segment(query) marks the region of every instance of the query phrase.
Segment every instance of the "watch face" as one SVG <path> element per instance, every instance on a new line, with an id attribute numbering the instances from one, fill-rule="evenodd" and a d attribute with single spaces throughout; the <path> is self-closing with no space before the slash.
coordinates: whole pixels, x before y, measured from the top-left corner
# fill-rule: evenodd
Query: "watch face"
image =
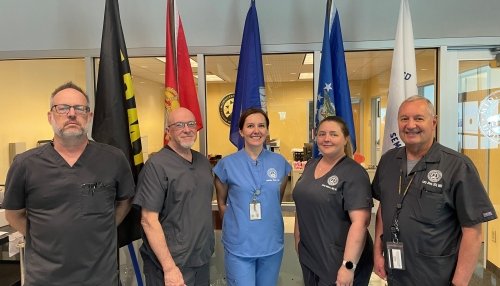
<path id="1" fill-rule="evenodd" d="M 227 95 L 221 100 L 221 101 L 219 105 L 219 113 L 221 118 L 226 124 L 230 124 L 233 107 L 234 99 L 234 94 L 232 93 Z"/>
<path id="2" fill-rule="evenodd" d="M 345 263 L 345 267 L 348 269 L 353 269 L 354 266 L 352 262 L 350 261 L 346 261 Z"/>

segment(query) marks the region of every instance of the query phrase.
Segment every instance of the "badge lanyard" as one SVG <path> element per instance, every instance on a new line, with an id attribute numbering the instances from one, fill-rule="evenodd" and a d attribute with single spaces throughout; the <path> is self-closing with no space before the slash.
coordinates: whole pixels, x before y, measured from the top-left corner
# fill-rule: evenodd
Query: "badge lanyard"
<path id="1" fill-rule="evenodd" d="M 253 171 L 253 166 L 248 165 L 249 171 L 250 169 L 250 174 L 254 183 L 254 189 L 252 193 L 252 199 L 249 205 L 250 213 L 249 211 L 250 219 L 251 220 L 258 220 L 262 219 L 261 204 L 259 200 L 258 201 L 259 196 L 261 193 L 263 176 L 262 173 L 263 166 L 260 166 L 258 160 L 256 160 L 255 165 L 257 169 L 257 179 Z"/>
<path id="2" fill-rule="evenodd" d="M 399 242 L 399 217 L 402 207 L 405 198 L 411 185 L 415 175 L 415 173 L 412 175 L 410 180 L 404 191 L 403 196 L 401 196 L 401 192 L 403 180 L 402 179 L 403 174 L 401 170 L 401 176 L 400 174 L 399 179 L 398 192 L 401 198 L 399 202 L 396 206 L 396 210 L 394 216 L 393 223 L 391 227 L 392 241 L 396 243 Z"/>
<path id="3" fill-rule="evenodd" d="M 400 234 L 399 225 L 399 217 L 402 207 L 402 205 L 410 187 L 416 173 L 412 175 L 410 180 L 404 191 L 403 195 L 401 197 L 402 182 L 403 172 L 401 171 L 399 178 L 398 192 L 400 196 L 400 201 L 396 206 L 396 210 L 394 216 L 393 222 L 391 226 L 392 242 L 387 242 L 387 253 L 388 265 L 390 269 L 405 270 L 404 254 L 404 250 L 403 243 L 399 241 L 399 232 Z"/>

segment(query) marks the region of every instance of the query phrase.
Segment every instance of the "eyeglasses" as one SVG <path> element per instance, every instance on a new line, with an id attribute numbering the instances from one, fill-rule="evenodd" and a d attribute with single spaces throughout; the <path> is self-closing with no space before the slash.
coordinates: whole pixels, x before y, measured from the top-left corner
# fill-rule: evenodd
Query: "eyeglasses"
<path id="1" fill-rule="evenodd" d="M 68 114 L 71 108 L 73 108 L 76 114 L 82 115 L 86 115 L 90 110 L 90 107 L 83 105 L 71 105 L 63 104 L 59 104 L 57 105 L 53 105 L 51 109 L 56 111 L 56 113 L 61 114 Z"/>
<path id="2" fill-rule="evenodd" d="M 168 125 L 168 127 L 172 127 L 176 129 L 182 129 L 186 126 L 190 129 L 196 129 L 197 127 L 197 122 L 195 121 L 190 121 L 186 122 L 176 122 L 172 124 Z"/>

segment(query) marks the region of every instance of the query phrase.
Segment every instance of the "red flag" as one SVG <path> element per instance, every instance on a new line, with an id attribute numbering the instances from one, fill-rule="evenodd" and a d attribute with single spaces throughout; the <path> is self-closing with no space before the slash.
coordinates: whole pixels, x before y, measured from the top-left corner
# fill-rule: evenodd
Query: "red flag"
<path id="1" fill-rule="evenodd" d="M 176 0 L 167 0 L 166 43 L 165 82 L 165 103 L 166 117 L 171 111 L 183 106 L 188 109 L 193 113 L 198 124 L 198 130 L 203 128 L 202 120 L 193 76 L 191 68 L 190 59 L 181 19 L 176 7 Z M 165 144 L 169 141 L 165 133 Z"/>

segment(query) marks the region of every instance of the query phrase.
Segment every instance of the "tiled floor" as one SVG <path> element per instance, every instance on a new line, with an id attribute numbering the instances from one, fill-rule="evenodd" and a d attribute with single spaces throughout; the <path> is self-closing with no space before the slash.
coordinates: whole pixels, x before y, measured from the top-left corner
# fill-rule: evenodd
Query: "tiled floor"
<path id="1" fill-rule="evenodd" d="M 286 246 L 283 261 L 281 268 L 278 286 L 303 286 L 302 275 L 296 254 L 293 248 L 293 233 L 288 232 L 285 236 L 285 244 Z M 224 274 L 223 251 L 220 241 L 220 231 L 216 231 L 216 239 L 217 243 L 215 248 L 215 252 L 211 261 L 211 286 L 221 286 L 226 285 Z M 472 280 L 469 286 L 500 286 L 500 277 L 498 277 L 478 265 Z M 124 286 L 133 286 L 137 284 L 129 261 L 122 261 L 121 270 L 121 275 Z M 386 282 L 382 280 L 373 273 L 369 285 L 372 286 L 387 286 Z M 119 256 L 125 260 L 129 260 L 129 254 L 124 252 Z M 287 223 L 292 226 L 293 230 L 293 224 Z"/>
<path id="2" fill-rule="evenodd" d="M 278 282 L 278 286 L 303 286 L 302 274 L 294 246 L 293 230 L 294 226 L 294 213 L 290 212 L 284 212 L 285 236 L 285 247 L 283 260 L 280 273 L 280 277 Z M 211 286 L 219 286 L 226 285 L 224 274 L 223 249 L 220 240 L 221 233 L 218 229 L 216 232 L 216 239 L 215 252 L 210 263 L 211 273 Z M 486 270 L 482 266 L 478 265 L 472 280 L 469 286 L 500 286 L 500 278 Z M 132 286 L 137 285 L 133 273 L 130 261 L 122 261 L 121 272 L 122 281 L 124 286 Z M 371 286 L 387 286 L 386 282 L 382 280 L 373 274 L 369 284 Z M 120 257 L 125 260 L 130 260 L 129 255 L 122 247 Z M 373 234 L 373 222 L 369 229 Z M 140 259 L 140 254 L 138 258 Z"/>

